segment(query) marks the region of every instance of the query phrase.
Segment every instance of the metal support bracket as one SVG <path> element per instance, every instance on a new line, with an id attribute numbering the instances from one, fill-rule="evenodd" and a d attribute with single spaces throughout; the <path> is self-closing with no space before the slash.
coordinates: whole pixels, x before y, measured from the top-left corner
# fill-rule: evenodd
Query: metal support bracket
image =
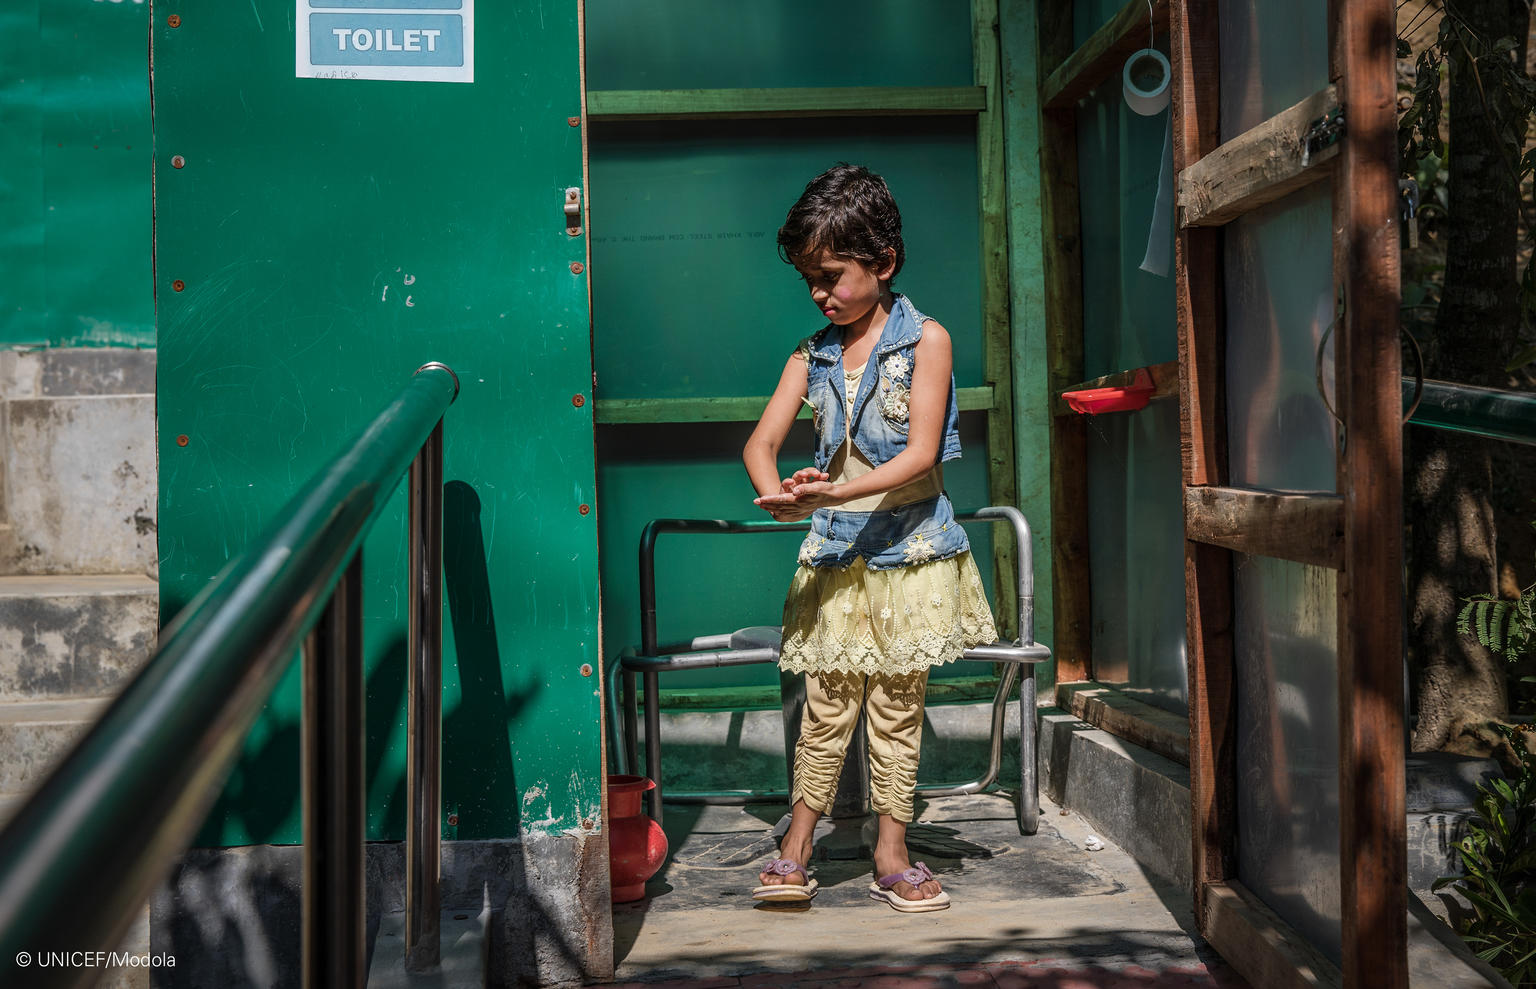
<path id="1" fill-rule="evenodd" d="M 1335 106 L 1326 111 L 1323 116 L 1311 122 L 1303 137 L 1303 150 L 1301 163 L 1303 167 L 1309 166 L 1312 155 L 1335 144 L 1345 135 L 1346 123 L 1343 107 Z"/>

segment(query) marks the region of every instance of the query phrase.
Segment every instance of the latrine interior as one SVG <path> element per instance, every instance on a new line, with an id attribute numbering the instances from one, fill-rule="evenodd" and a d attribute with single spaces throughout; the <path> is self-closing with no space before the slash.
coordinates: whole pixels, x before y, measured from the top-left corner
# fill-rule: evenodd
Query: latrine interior
<path id="1" fill-rule="evenodd" d="M 945 486 L 958 509 L 990 504 L 983 323 L 976 110 L 971 106 L 920 114 L 863 109 L 897 88 L 973 89 L 972 23 L 968 5 L 866 1 L 829 7 L 803 0 L 744 8 L 702 2 L 645 5 L 599 0 L 586 6 L 593 320 L 604 640 L 609 657 L 639 640 L 636 547 L 645 523 L 658 517 L 768 520 L 752 500 L 739 452 L 795 344 L 824 325 L 793 269 L 779 258 L 775 232 L 808 179 L 841 160 L 867 165 L 886 178 L 903 213 L 907 260 L 894 285 L 952 333 L 964 457 L 944 465 Z M 662 644 L 751 625 L 777 625 L 800 536 L 793 534 L 664 536 L 657 544 L 658 635 Z M 669 673 L 662 690 L 720 690 L 720 704 L 778 707 L 778 678 L 771 665 Z M 854 107 L 780 115 L 752 109 L 756 91 L 794 89 L 810 101 L 851 100 Z M 796 424 L 780 457 L 785 475 L 808 462 L 812 437 L 808 418 Z M 970 537 L 990 592 L 995 587 L 990 526 L 974 526 Z M 958 663 L 935 675 L 988 684 L 993 671 L 982 664 Z M 709 90 L 711 114 L 679 90 Z"/>

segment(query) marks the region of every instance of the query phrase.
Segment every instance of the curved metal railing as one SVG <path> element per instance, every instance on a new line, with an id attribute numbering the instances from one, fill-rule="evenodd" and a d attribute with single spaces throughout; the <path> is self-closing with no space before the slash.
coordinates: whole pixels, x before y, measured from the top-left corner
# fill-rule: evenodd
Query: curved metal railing
<path id="1" fill-rule="evenodd" d="M 158 650 L 0 833 L 0 985 L 55 986 L 89 983 L 100 971 L 81 967 L 20 967 L 45 951 L 114 950 L 140 907 L 194 835 L 228 775 L 247 733 L 300 644 L 304 654 L 304 974 L 306 986 L 362 986 L 364 975 L 361 549 L 363 540 L 409 467 L 411 503 L 409 787 L 407 964 L 435 963 L 438 949 L 438 756 L 440 737 L 442 417 L 458 395 L 458 379 L 447 365 L 428 363 L 333 462 L 300 488 L 261 538 L 231 563 L 164 629 Z"/>

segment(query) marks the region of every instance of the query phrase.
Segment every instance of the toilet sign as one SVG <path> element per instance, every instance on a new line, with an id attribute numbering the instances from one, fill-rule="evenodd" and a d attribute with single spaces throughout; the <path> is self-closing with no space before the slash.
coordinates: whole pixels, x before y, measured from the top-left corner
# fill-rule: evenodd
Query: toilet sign
<path id="1" fill-rule="evenodd" d="M 474 82 L 473 0 L 296 0 L 296 76 L 303 78 L 356 79 L 446 82 Z"/>

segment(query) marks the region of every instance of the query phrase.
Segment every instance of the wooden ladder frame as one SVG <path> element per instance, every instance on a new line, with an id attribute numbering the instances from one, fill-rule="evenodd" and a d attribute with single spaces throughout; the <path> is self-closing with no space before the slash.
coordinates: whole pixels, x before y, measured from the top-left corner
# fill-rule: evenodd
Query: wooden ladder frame
<path id="1" fill-rule="evenodd" d="M 1219 135 L 1219 41 L 1217 0 L 1156 0 L 1152 13 L 1160 31 L 1171 30 L 1173 148 L 1179 205 L 1175 260 L 1180 418 L 1185 514 L 1193 892 L 1198 930 L 1256 986 L 1407 987 L 1406 815 L 1402 659 L 1402 434 L 1396 145 L 1395 14 L 1391 0 L 1329 0 L 1330 83 L 1325 89 L 1223 145 Z M 1233 552 L 1295 561 L 1337 570 L 1342 967 L 1334 964 L 1237 881 Z M 1337 463 L 1338 494 L 1288 494 L 1228 485 L 1220 226 L 1299 189 L 1322 180 L 1334 183 L 1334 277 L 1346 304 L 1335 333 L 1338 409 L 1344 436 Z M 1132 0 L 1081 47 L 1072 47 L 1071 4 L 1038 4 L 1041 60 L 1041 158 L 1051 394 L 1057 395 L 1082 377 L 1082 281 L 1075 124 L 1076 101 L 1112 74 L 1142 42 L 1147 0 Z M 1059 682 L 1092 677 L 1088 565 L 1086 434 L 1081 416 L 1052 417 L 1052 500 L 1055 637 Z M 1339 143 L 1301 162 L 1300 135 L 1334 104 L 1346 108 L 1347 133 Z"/>

